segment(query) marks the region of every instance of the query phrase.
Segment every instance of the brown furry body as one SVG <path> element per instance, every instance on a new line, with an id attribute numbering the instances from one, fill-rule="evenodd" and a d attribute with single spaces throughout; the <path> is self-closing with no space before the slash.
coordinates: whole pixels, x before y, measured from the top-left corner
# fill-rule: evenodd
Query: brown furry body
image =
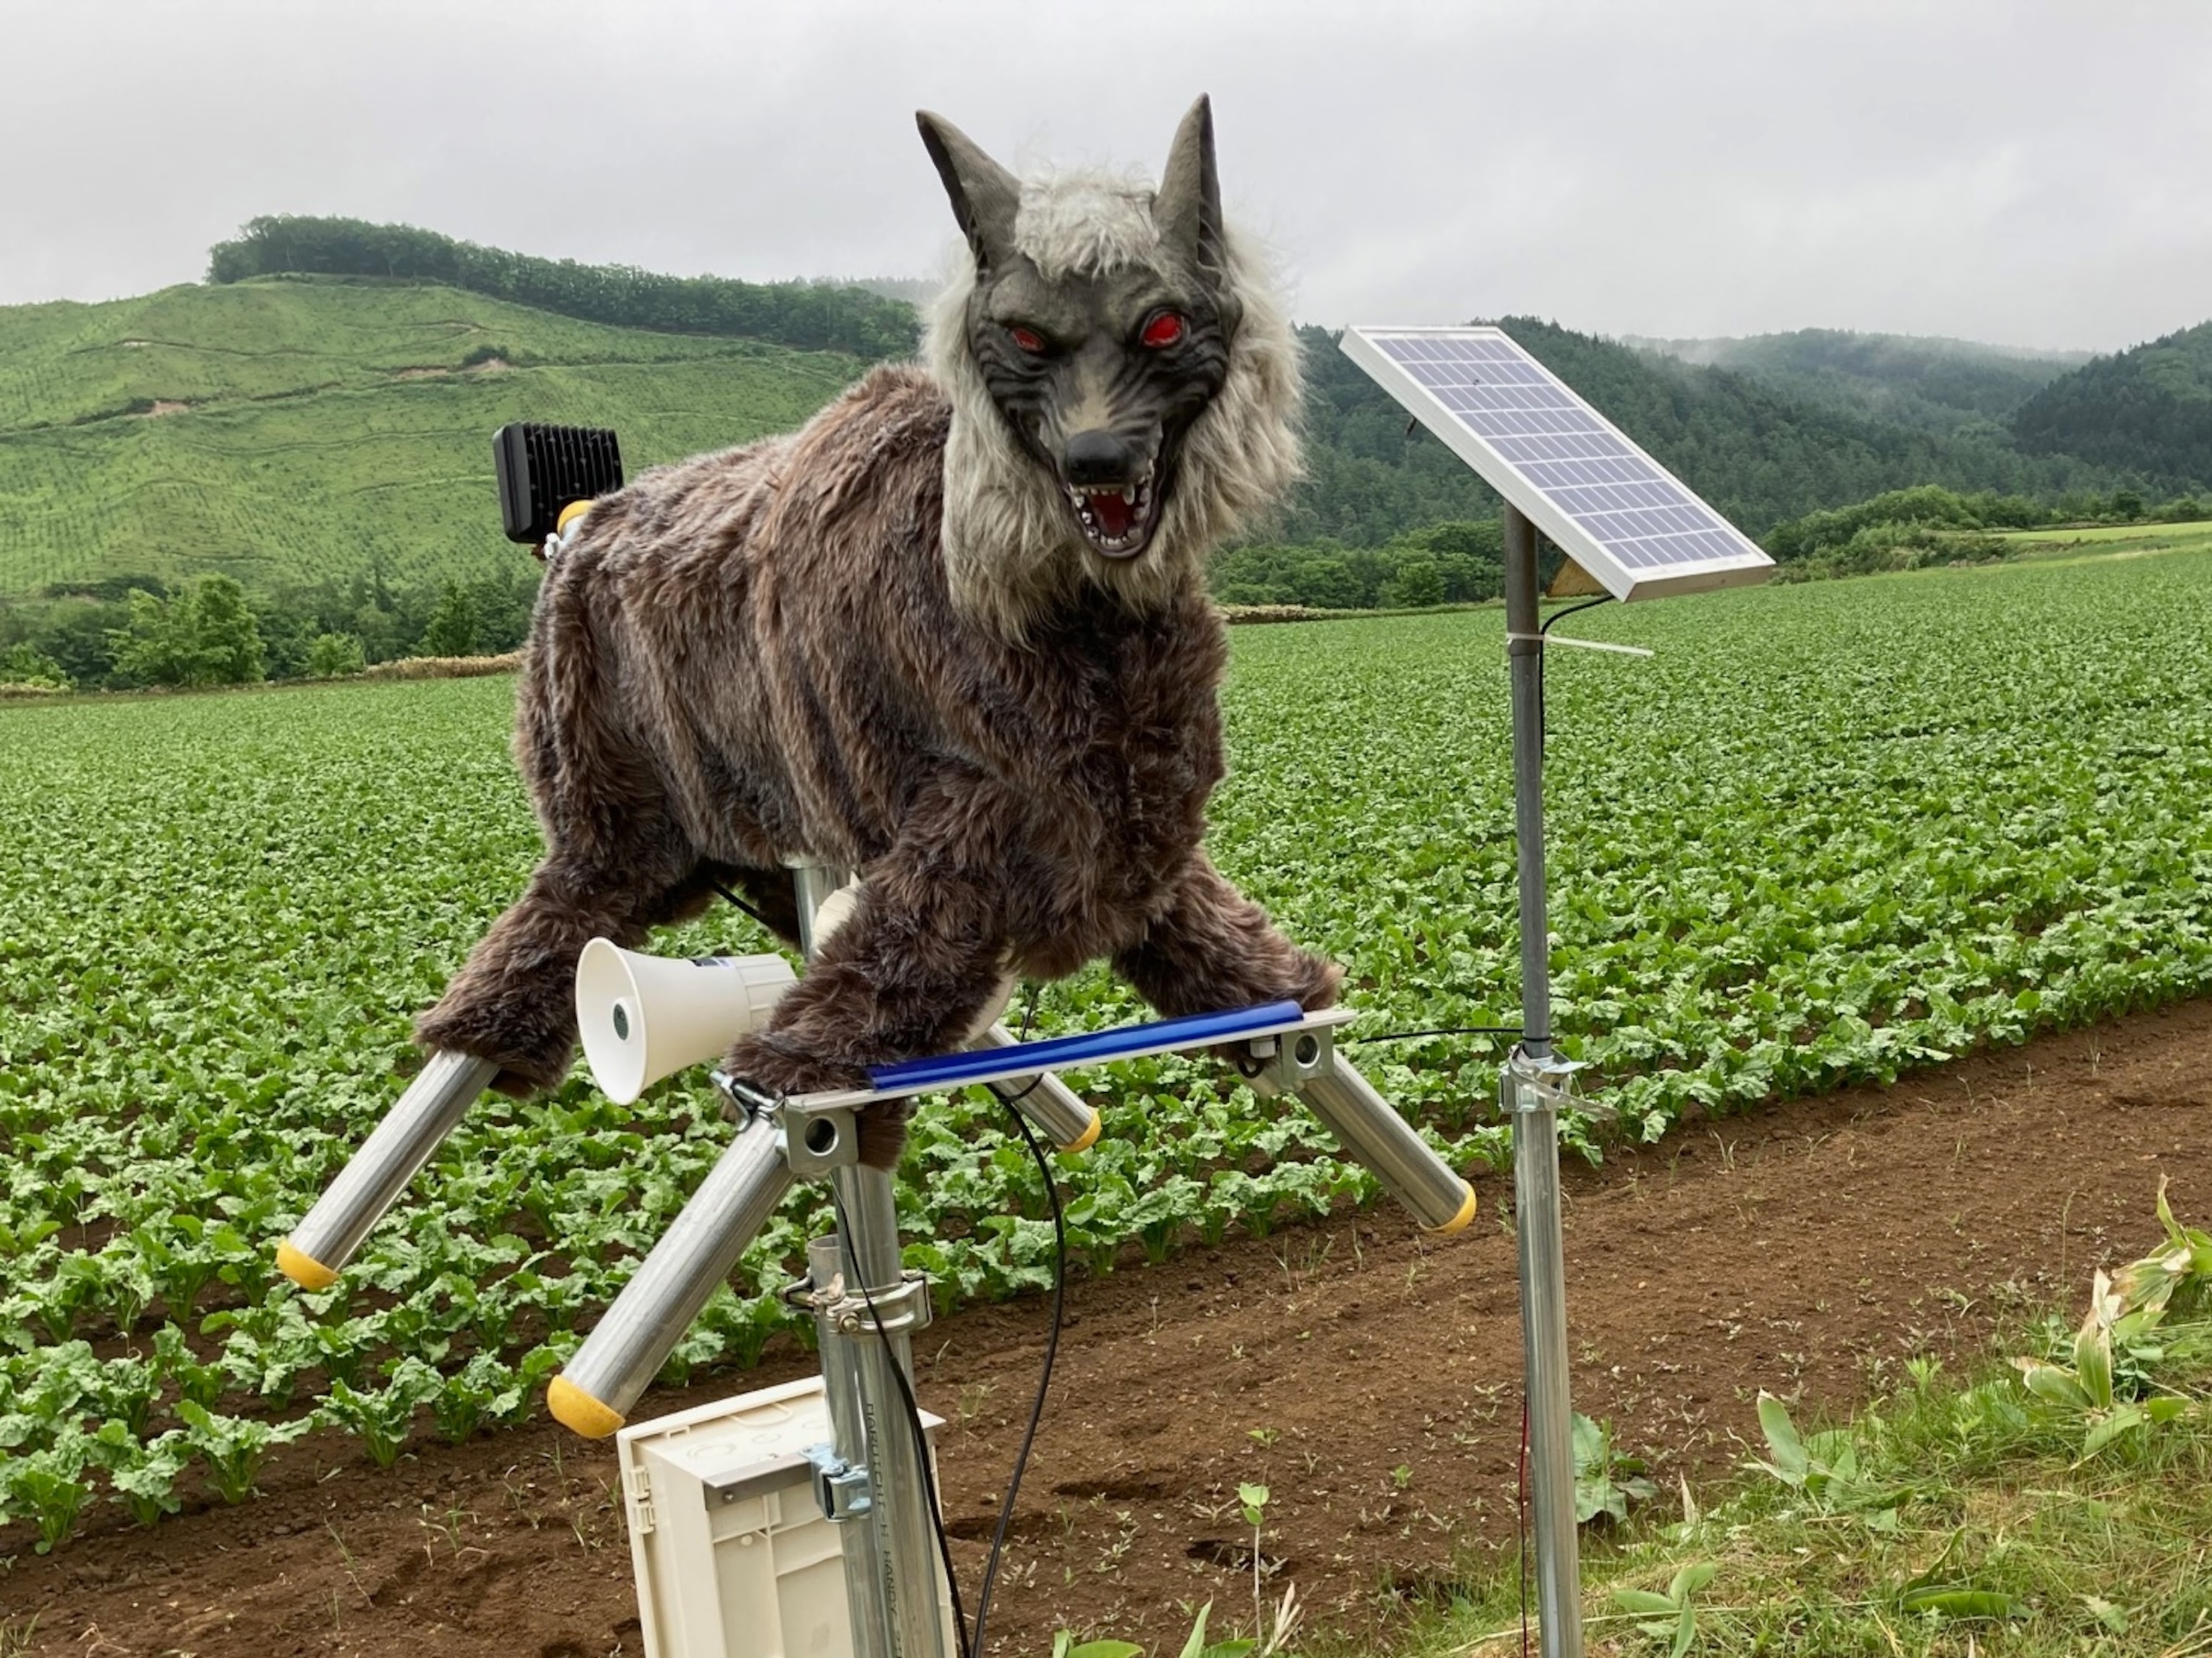
<path id="1" fill-rule="evenodd" d="M 737 1042 L 727 1068 L 775 1091 L 865 1084 L 864 1067 L 955 1048 L 986 1007 L 1005 968 L 1053 978 L 1104 956 L 1163 1013 L 1172 1015 L 1285 998 L 1317 1006 L 1332 999 L 1340 970 L 1293 945 L 1215 872 L 1202 847 L 1205 801 L 1224 770 L 1218 695 L 1226 637 L 1192 565 L 1158 602 L 1131 606 L 1085 586 L 1035 615 L 1018 641 L 954 601 L 942 539 L 950 402 L 920 368 L 878 368 L 796 434 L 658 471 L 597 505 L 546 579 L 526 655 L 515 745 L 549 847 L 523 898 L 501 917 L 417 1030 L 422 1042 L 496 1060 L 509 1090 L 552 1086 L 569 1066 L 575 1036 L 571 982 L 579 950 L 594 934 L 634 947 L 653 927 L 697 911 L 717 880 L 740 884 L 787 935 L 794 920 L 785 859 L 850 865 L 865 872 L 860 903 L 762 1032 Z M 896 1156 L 896 1137 L 876 1134 L 871 1158 Z"/>

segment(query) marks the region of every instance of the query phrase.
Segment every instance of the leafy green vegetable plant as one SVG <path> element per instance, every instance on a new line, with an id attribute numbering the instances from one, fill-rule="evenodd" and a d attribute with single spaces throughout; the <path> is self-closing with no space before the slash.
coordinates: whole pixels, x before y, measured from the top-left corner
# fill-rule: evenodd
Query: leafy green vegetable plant
<path id="1" fill-rule="evenodd" d="M 184 1424 L 184 1444 L 207 1466 L 209 1485 L 224 1502 L 234 1504 L 244 1501 L 252 1490 L 254 1476 L 270 1449 L 301 1438 L 314 1426 L 314 1418 L 307 1416 L 280 1423 L 216 1414 L 189 1399 L 178 1404 L 177 1413 Z"/>
<path id="2" fill-rule="evenodd" d="M 1674 1574 L 1666 1594 L 1620 1588 L 1613 1591 L 1613 1599 L 1628 1612 L 1650 1615 L 1635 1626 L 1640 1632 L 1656 1638 L 1671 1640 L 1671 1658 L 1683 1658 L 1697 1638 L 1698 1624 L 1694 1596 L 1713 1581 L 1719 1569 L 1716 1564 L 1702 1563 L 1681 1568 Z"/>
<path id="3" fill-rule="evenodd" d="M 1587 1524 L 1602 1515 L 1617 1523 L 1626 1521 L 1630 1504 L 1647 1501 L 1656 1495 L 1656 1485 L 1646 1476 L 1647 1465 L 1643 1459 L 1615 1451 L 1612 1442 L 1610 1427 L 1576 1412 L 1572 1416 L 1571 1439 L 1574 1462 L 1576 1518 L 1578 1524 Z"/>

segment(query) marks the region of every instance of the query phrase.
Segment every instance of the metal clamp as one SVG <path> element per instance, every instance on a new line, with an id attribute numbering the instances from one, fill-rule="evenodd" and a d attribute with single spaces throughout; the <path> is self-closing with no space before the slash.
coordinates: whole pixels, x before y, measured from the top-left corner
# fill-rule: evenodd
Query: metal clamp
<path id="1" fill-rule="evenodd" d="M 892 1289 L 871 1291 L 866 1297 L 849 1289 L 828 1307 L 828 1315 L 840 1333 L 850 1336 L 910 1334 L 926 1327 L 933 1318 L 928 1278 L 922 1272 L 909 1271 L 902 1273 L 902 1284 Z"/>
<path id="2" fill-rule="evenodd" d="M 711 1083 L 733 1108 L 734 1119 L 740 1127 L 775 1110 L 780 1102 L 778 1096 L 763 1090 L 748 1079 L 735 1077 L 720 1069 L 709 1072 Z"/>
<path id="3" fill-rule="evenodd" d="M 1334 1062 L 1334 1031 L 1327 1026 L 1261 1037 L 1226 1050 L 1255 1092 L 1265 1097 L 1279 1093 L 1296 1093 L 1332 1068 Z"/>
<path id="4" fill-rule="evenodd" d="M 787 1306 L 827 1320 L 838 1333 L 851 1336 L 909 1334 L 927 1327 L 933 1316 L 927 1274 L 908 1269 L 896 1286 L 862 1294 L 840 1272 L 825 1285 L 804 1278 L 784 1287 L 779 1297 Z"/>
<path id="5" fill-rule="evenodd" d="M 778 1108 L 784 1132 L 786 1161 L 794 1175 L 803 1178 L 827 1175 L 837 1169 L 854 1166 L 860 1161 L 856 1111 L 851 1106 L 818 1105 L 804 1096 L 782 1101 Z"/>
<path id="6" fill-rule="evenodd" d="M 1595 1120 L 1609 1120 L 1618 1114 L 1613 1108 L 1587 1101 L 1575 1093 L 1575 1074 L 1586 1067 L 1586 1062 L 1550 1054 L 1537 1057 L 1528 1054 L 1522 1045 L 1516 1044 L 1500 1075 L 1500 1109 L 1508 1118 L 1518 1113 L 1554 1112 L 1572 1108 Z"/>
<path id="7" fill-rule="evenodd" d="M 848 1463 L 837 1455 L 831 1443 L 823 1442 L 808 1448 L 805 1454 L 813 1470 L 814 1493 L 823 1517 L 832 1523 L 842 1523 L 867 1515 L 872 1509 L 872 1483 L 866 1465 Z"/>

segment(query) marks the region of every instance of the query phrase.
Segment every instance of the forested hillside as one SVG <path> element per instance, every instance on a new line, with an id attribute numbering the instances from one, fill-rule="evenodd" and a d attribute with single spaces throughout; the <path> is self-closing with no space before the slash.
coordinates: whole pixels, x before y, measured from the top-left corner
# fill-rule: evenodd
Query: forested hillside
<path id="1" fill-rule="evenodd" d="M 2212 321 L 2092 362 L 2044 388 L 2024 404 L 2012 417 L 2012 429 L 2021 449 L 2038 454 L 2068 453 L 2111 467 L 2136 470 L 2160 489 L 2212 488 Z"/>
<path id="2" fill-rule="evenodd" d="M 1809 328 L 1791 332 L 1735 338 L 1666 340 L 1631 337 L 1626 343 L 1690 364 L 1726 368 L 1791 400 L 1935 432 L 1952 432 L 1974 422 L 2002 422 L 2042 386 L 2088 361 L 2087 353 L 2040 353 L 1952 339 Z"/>
<path id="3" fill-rule="evenodd" d="M 762 284 L 709 276 L 683 278 L 624 266 L 588 265 L 483 246 L 414 227 L 331 217 L 273 216 L 253 219 L 233 239 L 210 249 L 209 281 L 218 285 L 278 275 L 316 275 L 450 286 L 569 317 L 623 327 L 667 332 L 750 337 L 800 349 L 836 350 L 872 360 L 910 354 L 917 337 L 911 307 L 860 286 L 796 282 Z"/>
<path id="4" fill-rule="evenodd" d="M 1916 484 L 2054 498 L 2070 491 L 2103 491 L 2135 480 L 2127 471 L 2057 454 L 2022 455 L 2002 428 L 1984 425 L 1945 434 L 1791 400 L 1734 371 L 1688 365 L 1530 317 L 1504 318 L 1502 326 L 1644 446 L 1754 537 L 1782 521 Z M 1493 501 L 1443 445 L 1408 426 L 1404 411 L 1337 349 L 1332 333 L 1305 330 L 1311 393 L 1312 477 L 1282 526 L 1287 540 L 1330 538 L 1372 546 L 1409 525 L 1481 516 L 1495 509 Z"/>

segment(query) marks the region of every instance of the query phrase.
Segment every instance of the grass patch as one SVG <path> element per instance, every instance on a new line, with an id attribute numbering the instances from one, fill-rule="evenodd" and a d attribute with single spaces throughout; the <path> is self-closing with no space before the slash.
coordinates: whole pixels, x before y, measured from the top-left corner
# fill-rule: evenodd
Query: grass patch
<path id="1" fill-rule="evenodd" d="M 2212 1655 L 2212 1320 L 2202 1293 L 2212 1267 L 2212 1238 L 2168 1224 L 2168 1244 L 2145 1262 L 2096 1283 L 2090 1315 L 2077 1328 L 2056 1315 L 2014 1328 L 1984 1360 L 1954 1376 L 1934 1359 L 1911 1362 L 1904 1382 L 1839 1429 L 1802 1433 L 1778 1400 L 1761 1400 L 1766 1445 L 1702 1512 L 1684 1488 L 1672 1522 L 1644 1518 L 1611 1538 L 1585 1537 L 1583 1604 L 1589 1651 L 1621 1654 L 2051 1655 Z M 1397 1658 L 1500 1658 L 1521 1649 L 1520 1596 L 1511 1564 L 1472 1574 L 1449 1606 L 1426 1612 L 1394 1648 Z"/>
<path id="2" fill-rule="evenodd" d="M 1994 538 L 2007 544 L 2015 556 L 2041 561 L 2063 561 L 2069 555 L 2100 556 L 2212 549 L 2212 519 L 2173 524 L 2127 525 L 2063 529 L 2045 528 L 2000 532 Z"/>

